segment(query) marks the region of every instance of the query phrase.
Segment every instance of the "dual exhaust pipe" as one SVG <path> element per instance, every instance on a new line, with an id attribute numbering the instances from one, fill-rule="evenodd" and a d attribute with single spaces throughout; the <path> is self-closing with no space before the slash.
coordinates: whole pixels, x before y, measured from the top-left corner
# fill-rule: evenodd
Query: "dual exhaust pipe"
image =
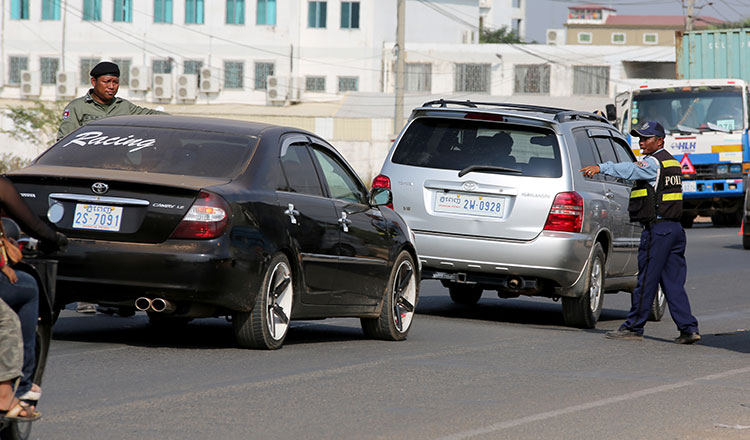
<path id="1" fill-rule="evenodd" d="M 157 298 L 153 299 L 145 297 L 140 297 L 135 300 L 135 305 L 136 309 L 140 311 L 162 313 L 172 313 L 177 309 L 176 304 L 168 300 L 161 298 Z"/>

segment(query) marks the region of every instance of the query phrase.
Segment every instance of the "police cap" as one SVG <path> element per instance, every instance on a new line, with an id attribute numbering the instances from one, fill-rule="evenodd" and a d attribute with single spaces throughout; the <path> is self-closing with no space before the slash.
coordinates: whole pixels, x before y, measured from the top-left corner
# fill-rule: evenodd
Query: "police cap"
<path id="1" fill-rule="evenodd" d="M 108 61 L 104 61 L 97 64 L 90 72 L 90 76 L 94 78 L 98 78 L 99 76 L 108 75 L 118 77 L 120 76 L 120 70 L 117 64 Z"/>

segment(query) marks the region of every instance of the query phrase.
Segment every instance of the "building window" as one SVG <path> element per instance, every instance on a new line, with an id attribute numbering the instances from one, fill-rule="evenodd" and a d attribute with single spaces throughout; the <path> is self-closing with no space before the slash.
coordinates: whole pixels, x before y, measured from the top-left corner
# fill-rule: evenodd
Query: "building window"
<path id="1" fill-rule="evenodd" d="M 231 24 L 244 25 L 245 21 L 245 4 L 244 0 L 226 0 L 226 24 Z"/>
<path id="2" fill-rule="evenodd" d="M 56 58 L 40 57 L 41 79 L 41 84 L 56 84 L 56 75 L 59 68 L 59 60 L 60 59 Z"/>
<path id="3" fill-rule="evenodd" d="M 658 42 L 658 34 L 654 33 L 645 33 L 643 37 L 643 43 L 646 44 L 657 44 Z"/>
<path id="4" fill-rule="evenodd" d="M 490 92 L 490 64 L 456 64 L 455 85 L 455 92 Z"/>
<path id="5" fill-rule="evenodd" d="M 327 5 L 327 1 L 308 1 L 308 28 L 326 28 Z"/>
<path id="6" fill-rule="evenodd" d="M 172 0 L 154 0 L 154 23 L 173 23 L 173 7 Z"/>
<path id="7" fill-rule="evenodd" d="M 611 36 L 611 40 L 612 44 L 625 44 L 626 42 L 626 35 L 623 33 L 612 33 Z"/>
<path id="8" fill-rule="evenodd" d="M 325 76 L 307 76 L 305 79 L 305 91 L 310 92 L 325 92 L 325 80 L 326 80 Z"/>
<path id="9" fill-rule="evenodd" d="M 61 0 L 42 0 L 42 20 L 60 20 Z"/>
<path id="10" fill-rule="evenodd" d="M 515 8 L 521 8 L 521 0 L 513 0 L 512 3 L 512 7 Z"/>
<path id="11" fill-rule="evenodd" d="M 224 61 L 224 89 L 244 89 L 244 63 L 240 62 Z"/>
<path id="12" fill-rule="evenodd" d="M 345 1 L 341 3 L 341 29 L 359 29 L 359 20 L 360 2 L 349 2 Z"/>
<path id="13" fill-rule="evenodd" d="M 274 64 L 265 62 L 256 62 L 254 66 L 255 71 L 254 90 L 267 90 L 267 78 L 274 75 Z"/>
<path id="14" fill-rule="evenodd" d="M 130 68 L 132 63 L 131 59 L 114 58 L 112 61 L 113 63 L 117 64 L 120 70 L 119 82 L 120 86 L 129 86 L 129 78 Z"/>
<path id="15" fill-rule="evenodd" d="M 405 80 L 404 89 L 408 92 L 431 92 L 431 63 L 405 63 Z"/>
<path id="16" fill-rule="evenodd" d="M 29 20 L 29 0 L 11 0 L 11 19 L 16 20 Z"/>
<path id="17" fill-rule="evenodd" d="M 203 61 L 199 60 L 185 60 L 183 64 L 183 70 L 184 74 L 196 74 L 196 75 L 200 74 L 200 71 L 203 66 Z"/>
<path id="18" fill-rule="evenodd" d="M 157 74 L 168 74 L 172 73 L 172 62 L 168 59 L 153 59 L 152 62 L 152 73 Z"/>
<path id="19" fill-rule="evenodd" d="M 578 39 L 578 43 L 585 44 L 590 44 L 592 41 L 592 33 L 590 32 L 579 32 L 577 35 Z"/>
<path id="20" fill-rule="evenodd" d="M 256 24 L 261 25 L 267 25 L 276 26 L 276 0 L 257 0 L 257 17 Z"/>
<path id="21" fill-rule="evenodd" d="M 81 85 L 90 85 L 90 72 L 93 67 L 101 61 L 97 58 L 81 58 L 80 63 L 80 73 Z"/>
<path id="22" fill-rule="evenodd" d="M 512 31 L 516 36 L 520 36 L 521 34 L 521 24 L 522 20 L 520 19 L 512 19 L 511 27 Z"/>
<path id="23" fill-rule="evenodd" d="M 358 91 L 358 77 L 349 77 L 340 76 L 338 79 L 338 91 L 341 92 Z"/>
<path id="24" fill-rule="evenodd" d="M 8 84 L 15 85 L 20 84 L 21 80 L 21 71 L 28 70 L 28 57 L 24 56 L 10 56 L 9 59 L 9 77 Z"/>
<path id="25" fill-rule="evenodd" d="M 114 13 L 113 22 L 132 22 L 132 0 L 114 0 Z"/>
<path id="26" fill-rule="evenodd" d="M 516 65 L 514 68 L 514 93 L 535 93 L 548 94 L 550 86 L 550 64 L 539 64 L 537 65 Z"/>
<path id="27" fill-rule="evenodd" d="M 185 7 L 185 24 L 204 24 L 204 0 L 186 0 Z"/>
<path id="28" fill-rule="evenodd" d="M 574 66 L 574 76 L 573 91 L 574 95 L 599 95 L 608 96 L 609 92 L 610 66 Z"/>
<path id="29" fill-rule="evenodd" d="M 84 21 L 101 21 L 102 0 L 83 0 L 83 15 L 82 17 Z"/>

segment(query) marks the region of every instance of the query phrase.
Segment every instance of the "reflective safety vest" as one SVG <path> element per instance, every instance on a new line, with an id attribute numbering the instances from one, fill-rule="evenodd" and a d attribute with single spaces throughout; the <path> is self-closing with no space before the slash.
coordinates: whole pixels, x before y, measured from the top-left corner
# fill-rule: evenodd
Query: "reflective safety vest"
<path id="1" fill-rule="evenodd" d="M 638 222 L 649 224 L 658 219 L 679 221 L 682 214 L 682 169 L 680 163 L 666 150 L 662 149 L 651 155 L 659 161 L 660 168 L 657 174 L 657 181 L 656 190 L 648 181 L 638 180 L 631 192 L 629 207 L 630 218 L 632 222 Z"/>

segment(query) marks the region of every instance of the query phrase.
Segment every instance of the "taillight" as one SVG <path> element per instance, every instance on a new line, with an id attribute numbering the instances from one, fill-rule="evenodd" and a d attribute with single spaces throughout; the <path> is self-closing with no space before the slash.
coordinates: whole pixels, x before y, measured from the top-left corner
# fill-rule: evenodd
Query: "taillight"
<path id="1" fill-rule="evenodd" d="M 380 174 L 374 178 L 371 186 L 374 188 L 384 188 L 391 189 L 391 185 L 390 178 L 387 176 Z M 390 208 L 394 209 L 393 203 L 385 205 Z"/>
<path id="2" fill-rule="evenodd" d="M 184 239 L 212 239 L 222 235 L 227 227 L 229 219 L 230 208 L 226 201 L 221 197 L 213 193 L 202 191 L 196 200 L 185 215 L 171 236 L 171 238 Z"/>
<path id="3" fill-rule="evenodd" d="M 552 231 L 575 232 L 581 232 L 583 219 L 583 199 L 577 192 L 563 192 L 556 195 L 545 224 L 544 230 Z"/>

